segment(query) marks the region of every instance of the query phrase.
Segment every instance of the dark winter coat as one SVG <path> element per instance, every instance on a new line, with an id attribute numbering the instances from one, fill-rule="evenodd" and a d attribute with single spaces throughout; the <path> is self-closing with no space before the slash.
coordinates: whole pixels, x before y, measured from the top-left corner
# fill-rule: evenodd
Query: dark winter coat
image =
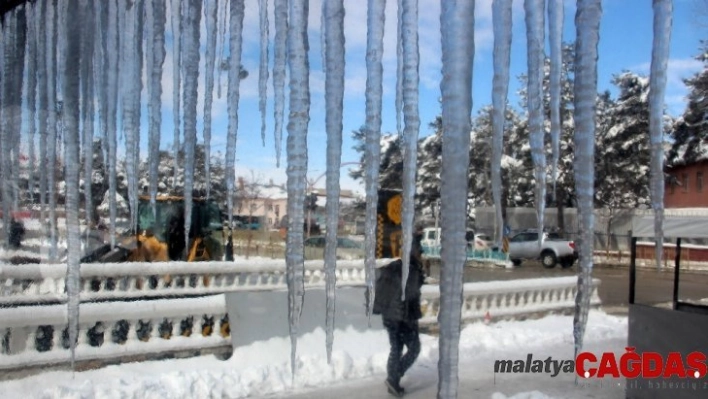
<path id="1" fill-rule="evenodd" d="M 394 321 L 414 321 L 420 319 L 422 315 L 420 303 L 421 289 L 425 277 L 422 269 L 422 265 L 413 256 L 410 262 L 408 278 L 406 285 L 406 292 L 405 301 L 401 301 L 402 291 L 401 283 L 402 273 L 402 260 L 397 260 L 381 268 L 378 274 L 375 289 L 375 295 L 373 311 L 374 314 L 381 314 L 384 319 Z"/>

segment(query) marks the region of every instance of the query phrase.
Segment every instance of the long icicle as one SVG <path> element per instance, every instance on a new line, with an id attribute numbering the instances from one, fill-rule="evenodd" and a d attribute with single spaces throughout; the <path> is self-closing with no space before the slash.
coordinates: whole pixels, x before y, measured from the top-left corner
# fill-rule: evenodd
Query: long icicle
<path id="1" fill-rule="evenodd" d="M 180 129 L 180 108 L 181 64 L 182 45 L 181 41 L 182 31 L 182 0 L 172 0 L 171 5 L 171 24 L 173 48 L 173 108 L 172 110 L 173 116 L 174 136 L 173 141 L 173 174 L 172 189 L 175 190 L 177 186 L 179 167 Z"/>
<path id="2" fill-rule="evenodd" d="M 649 125 L 651 148 L 651 201 L 655 216 L 655 256 L 657 269 L 662 269 L 663 247 L 664 192 L 665 188 L 664 171 L 664 128 L 663 124 L 664 100 L 667 78 L 666 74 L 670 47 L 672 24 L 673 0 L 653 0 L 654 15 L 653 28 L 653 41 L 650 82 L 649 104 L 650 108 L 650 121 Z"/>
<path id="3" fill-rule="evenodd" d="M 82 33 L 81 55 L 82 59 L 81 66 L 81 102 L 83 150 L 84 168 L 84 189 L 85 211 L 87 230 L 87 235 L 90 229 L 93 219 L 92 177 L 93 171 L 93 146 L 94 124 L 94 80 L 93 70 L 95 69 L 94 60 L 94 42 L 95 18 L 96 14 L 94 9 L 95 3 L 89 0 L 82 0 L 81 8 L 84 15 Z"/>
<path id="4" fill-rule="evenodd" d="M 40 223 L 46 227 L 47 189 L 47 158 L 48 152 L 47 148 L 48 132 L 49 102 L 50 103 L 48 92 L 48 64 L 46 46 L 48 35 L 44 32 L 51 29 L 51 25 L 48 22 L 48 1 L 36 3 L 39 8 L 39 23 L 36 24 L 37 30 L 36 34 L 38 43 L 37 56 L 37 71 L 38 69 L 37 79 L 39 103 L 38 118 L 39 140 L 39 188 L 40 210 Z"/>
<path id="5" fill-rule="evenodd" d="M 46 32 L 47 38 L 46 42 L 47 68 L 48 124 L 47 128 L 48 132 L 47 139 L 47 166 L 49 171 L 53 170 L 56 166 L 57 140 L 57 94 L 56 90 L 57 72 L 57 34 L 58 30 L 57 23 L 57 8 L 58 4 L 50 1 L 48 4 Z M 47 203 L 49 210 L 49 224 L 48 224 L 51 248 L 49 256 L 52 261 L 56 259 L 57 245 L 57 231 L 55 183 L 55 178 L 53 173 L 47 173 L 47 186 L 48 196 Z"/>
<path id="6" fill-rule="evenodd" d="M 309 47 L 307 35 L 309 0 L 292 0 L 289 5 L 290 24 L 288 30 L 288 55 L 290 75 L 290 111 L 288 127 L 287 152 L 287 162 L 288 226 L 286 242 L 286 272 L 288 291 L 288 303 L 289 329 L 291 345 L 291 367 L 293 382 L 296 374 L 296 361 L 297 339 L 305 292 L 304 287 L 304 259 L 303 255 L 304 233 L 304 206 L 308 157 L 307 150 L 307 132 L 309 121 L 310 100 L 309 83 L 309 66 L 308 57 Z"/>
<path id="7" fill-rule="evenodd" d="M 125 139 L 127 183 L 130 214 L 130 230 L 135 231 L 134 221 L 138 210 L 134 207 L 137 203 L 137 193 L 133 182 L 137 174 L 137 168 L 133 154 L 134 149 L 137 138 L 135 126 L 140 124 L 135 107 L 135 96 L 139 96 L 139 92 L 136 93 L 135 79 L 139 75 L 136 66 L 135 45 L 137 30 L 137 15 L 138 3 L 127 0 L 123 0 L 120 9 L 124 17 L 122 26 L 121 61 L 121 91 L 122 113 L 121 126 Z"/>
<path id="8" fill-rule="evenodd" d="M 118 21 L 118 6 L 116 1 L 111 0 L 109 3 L 107 49 L 106 55 L 108 80 L 107 85 L 107 130 L 108 152 L 109 194 L 109 216 L 110 220 L 109 227 L 110 231 L 111 247 L 114 248 L 116 244 L 116 230 L 117 208 L 116 204 L 117 188 L 117 176 L 116 172 L 117 164 L 117 116 L 118 102 L 119 64 L 120 28 Z"/>
<path id="9" fill-rule="evenodd" d="M 510 55 L 512 36 L 512 0 L 494 0 L 492 4 L 494 40 L 493 60 L 494 64 L 493 89 L 492 98 L 493 102 L 492 117 L 493 130 L 491 167 L 492 191 L 495 209 L 495 232 L 494 241 L 497 246 L 501 245 L 504 229 L 504 223 L 502 211 L 501 168 L 501 160 L 503 149 L 503 143 L 506 107 L 508 94 Z"/>
<path id="10" fill-rule="evenodd" d="M 288 24 L 288 10 L 287 0 L 274 0 L 274 17 L 275 27 L 274 50 L 273 84 L 274 94 L 274 139 L 276 155 L 276 166 L 280 168 L 281 148 L 284 113 L 286 65 Z"/>
<path id="11" fill-rule="evenodd" d="M 158 190 L 158 185 L 160 152 L 161 125 L 162 119 L 161 112 L 162 80 L 164 60 L 166 55 L 165 42 L 166 11 L 164 2 L 155 2 L 147 1 L 146 6 L 147 27 L 146 50 L 146 60 L 148 107 L 148 119 L 149 123 L 148 138 L 149 168 L 149 189 L 150 201 L 154 214 L 156 211 L 156 198 Z"/>
<path id="12" fill-rule="evenodd" d="M 27 65 L 27 82 L 28 140 L 28 187 L 30 200 L 33 204 L 36 185 L 36 154 L 35 141 L 37 121 L 37 92 L 38 78 L 41 68 L 38 68 L 37 59 L 37 47 L 39 42 L 37 25 L 41 25 L 39 10 L 39 4 L 31 3 L 27 5 L 28 18 L 27 16 L 27 53 L 26 57 Z M 0 66 L 0 73 L 3 71 Z"/>
<path id="13" fill-rule="evenodd" d="M 405 299 L 406 286 L 409 273 L 410 256 L 413 228 L 415 184 L 417 165 L 417 146 L 420 124 L 418 98 L 419 74 L 418 23 L 418 0 L 403 0 L 403 6 L 401 26 L 405 34 L 402 38 L 403 84 L 402 88 L 404 125 L 403 144 L 403 172 L 402 229 L 403 233 L 402 258 L 402 299 Z"/>
<path id="14" fill-rule="evenodd" d="M 240 69 L 243 25 L 244 11 L 244 0 L 230 0 L 230 39 L 229 50 L 231 55 L 230 60 L 228 79 L 228 121 L 227 140 L 225 166 L 226 164 L 227 205 L 229 221 L 229 227 L 233 226 L 233 207 L 234 185 L 235 176 L 234 167 L 237 135 L 238 129 L 238 109 L 240 94 L 239 89 L 240 79 L 239 75 Z"/>
<path id="15" fill-rule="evenodd" d="M 268 6 L 268 0 L 259 0 L 260 40 L 260 52 L 259 75 L 259 109 L 261 116 L 261 135 L 263 146 L 265 146 L 266 128 L 266 108 L 268 75 L 269 35 Z"/>
<path id="16" fill-rule="evenodd" d="M 331 363 L 332 346 L 334 339 L 335 316 L 336 260 L 337 242 L 340 202 L 340 172 L 342 149 L 342 134 L 343 126 L 342 117 L 344 89 L 345 64 L 344 9 L 343 0 L 325 1 L 324 14 L 325 23 L 323 27 L 325 34 L 325 67 L 326 72 L 325 83 L 327 150 L 326 186 L 327 190 L 326 208 L 325 267 L 326 295 L 326 346 L 328 363 Z"/>
<path id="17" fill-rule="evenodd" d="M 396 118 L 396 129 L 399 136 L 402 134 L 402 125 L 401 118 L 403 106 L 403 49 L 402 45 L 403 37 L 402 19 L 403 5 L 403 0 L 397 0 L 397 28 L 396 53 L 397 57 L 396 88 L 395 106 Z"/>
<path id="18" fill-rule="evenodd" d="M 62 80 L 63 84 L 62 91 L 63 95 L 62 118 L 64 127 L 66 188 L 66 221 L 68 244 L 67 273 L 66 285 L 68 301 L 68 309 L 69 339 L 71 350 L 71 367 L 74 368 L 76 346 L 79 332 L 80 270 L 81 244 L 79 214 L 79 194 L 80 160 L 79 155 L 80 119 L 80 69 L 76 67 L 84 55 L 81 46 L 82 31 L 91 25 L 86 24 L 88 17 L 85 13 L 91 13 L 90 7 L 80 7 L 79 0 L 66 0 L 66 10 L 60 23 L 64 26 L 64 45 L 60 50 L 65 52 Z M 94 32 L 83 32 L 84 35 L 92 35 Z M 84 18 L 75 17 L 84 13 Z"/>
<path id="19" fill-rule="evenodd" d="M 366 202 L 365 231 L 365 262 L 367 317 L 370 326 L 375 296 L 375 280 L 376 242 L 375 238 L 377 219 L 378 188 L 380 157 L 381 153 L 381 117 L 383 90 L 383 68 L 382 64 L 385 21 L 385 0 L 368 0 L 368 7 L 367 24 L 368 28 L 366 61 L 367 67 L 366 98 L 365 178 Z"/>
<path id="20" fill-rule="evenodd" d="M 184 126 L 184 152 L 185 156 L 184 171 L 184 212 L 185 252 L 189 254 L 190 229 L 192 216 L 193 191 L 194 181 L 195 150 L 197 139 L 197 106 L 200 50 L 199 52 L 200 32 L 201 10 L 202 0 L 189 0 L 186 10 L 183 43 L 184 95 Z"/>
<path id="21" fill-rule="evenodd" d="M 217 46 L 217 24 L 218 0 L 207 0 L 205 10 L 204 8 L 207 42 L 205 56 L 205 89 L 203 130 L 205 178 L 206 186 L 206 197 L 210 199 L 211 179 L 211 131 L 214 78 L 214 68 Z"/>
<path id="22" fill-rule="evenodd" d="M 442 2 L 441 29 L 443 70 L 441 83 L 443 136 L 441 183 L 441 214 L 442 228 L 440 302 L 438 321 L 440 327 L 438 373 L 438 398 L 457 398 L 458 385 L 459 341 L 460 336 L 463 286 L 463 270 L 466 259 L 466 218 L 461 216 L 467 213 L 468 168 L 470 157 L 470 140 L 472 100 L 472 68 L 475 50 L 474 41 L 474 1 L 461 0 L 457 2 L 448 1 Z"/>
<path id="23" fill-rule="evenodd" d="M 543 110 L 542 92 L 544 53 L 544 0 L 524 0 L 527 37 L 527 56 L 528 60 L 527 91 L 528 125 L 532 158 L 534 166 L 535 188 L 535 197 L 538 231 L 538 243 L 539 249 L 543 240 L 544 216 L 546 185 L 546 159 L 544 143 Z"/>
<path id="24" fill-rule="evenodd" d="M 561 111 L 560 107 L 561 91 L 562 38 L 564 14 L 564 7 L 563 0 L 548 0 L 549 37 L 550 47 L 550 103 L 551 125 L 552 161 L 552 173 L 551 178 L 553 185 L 553 195 L 555 196 L 558 174 L 557 172 L 559 155 L 561 128 Z"/>
<path id="25" fill-rule="evenodd" d="M 592 286 L 591 276 L 593 265 L 594 220 L 593 209 L 595 136 L 595 110 L 597 91 L 597 66 L 600 17 L 602 13 L 601 0 L 578 0 L 575 19 L 577 34 L 575 64 L 574 109 L 575 131 L 575 177 L 578 200 L 580 243 L 579 247 L 580 267 L 573 325 L 575 356 L 582 350 L 589 309 Z"/>

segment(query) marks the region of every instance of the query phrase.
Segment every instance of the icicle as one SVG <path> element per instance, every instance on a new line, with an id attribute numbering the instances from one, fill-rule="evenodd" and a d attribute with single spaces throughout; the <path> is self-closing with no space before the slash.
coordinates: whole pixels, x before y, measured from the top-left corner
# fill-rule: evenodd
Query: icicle
<path id="1" fill-rule="evenodd" d="M 580 270 L 578 281 L 573 329 L 576 355 L 581 351 L 589 311 L 592 286 L 591 274 L 593 265 L 594 219 L 593 211 L 595 131 L 595 108 L 597 92 L 597 68 L 599 32 L 599 25 L 602 11 L 601 0 L 579 0 L 577 5 L 576 20 L 577 39 L 576 44 L 574 103 L 575 137 L 575 157 L 574 166 L 579 215 L 579 242 Z"/>
<path id="2" fill-rule="evenodd" d="M 226 158 L 225 162 L 226 166 L 227 203 L 229 219 L 229 227 L 233 226 L 233 218 L 234 174 L 234 166 L 238 126 L 238 109 L 240 94 L 240 73 L 244 8 L 244 0 L 230 0 L 230 38 L 229 51 L 231 55 L 230 60 L 228 79 L 228 124 L 226 154 Z"/>
<path id="3" fill-rule="evenodd" d="M 88 47 L 82 47 L 82 29 L 91 27 L 88 21 L 92 12 L 88 7 L 80 7 L 79 0 L 67 0 L 60 24 L 64 25 L 64 46 L 59 50 L 65 52 L 62 81 L 63 85 L 62 90 L 63 96 L 62 117 L 64 128 L 63 136 L 65 145 L 66 213 L 66 220 L 68 244 L 67 272 L 66 285 L 68 301 L 68 311 L 69 339 L 71 350 L 71 365 L 74 369 L 75 353 L 79 331 L 80 271 L 81 245 L 79 214 L 79 194 L 80 160 L 79 156 L 80 118 L 80 69 L 76 67 L 84 56 L 92 57 L 82 52 Z M 94 32 L 86 32 L 85 35 L 92 36 Z M 84 14 L 82 18 L 75 18 L 79 14 Z"/>
<path id="4" fill-rule="evenodd" d="M 96 13 L 95 35 L 98 43 L 94 53 L 94 79 L 98 109 L 100 142 L 104 171 L 108 164 L 108 99 L 107 95 L 108 77 L 107 57 L 108 45 L 107 39 L 108 21 L 108 11 L 109 7 L 108 2 L 99 2 L 95 3 Z"/>
<path id="5" fill-rule="evenodd" d="M 260 37 L 260 54 L 259 77 L 259 108 L 261 115 L 261 135 L 263 146 L 265 146 L 266 122 L 266 109 L 267 93 L 268 71 L 268 54 L 269 48 L 268 44 L 269 34 L 269 24 L 267 11 L 268 9 L 268 0 L 259 0 Z"/>
<path id="6" fill-rule="evenodd" d="M 562 36 L 564 15 L 563 0 L 548 0 L 548 7 L 549 30 L 550 52 L 550 100 L 551 122 L 552 162 L 552 174 L 551 179 L 553 183 L 553 194 L 555 197 L 557 174 L 557 167 L 559 154 L 561 127 L 560 102 L 561 96 L 561 86 L 562 40 Z"/>
<path id="7" fill-rule="evenodd" d="M 200 38 L 201 0 L 188 0 L 186 14 L 186 23 L 183 29 L 183 43 L 184 93 L 184 126 L 185 159 L 184 174 L 184 188 L 185 206 L 184 213 L 185 219 L 184 223 L 185 233 L 185 251 L 189 252 L 189 235 L 191 222 L 193 179 L 194 175 L 195 151 L 197 136 L 197 109 L 199 66 L 200 57 L 199 46 Z"/>
<path id="8" fill-rule="evenodd" d="M 23 85 L 25 80 L 25 70 L 27 42 L 27 22 L 29 7 L 19 7 L 17 11 L 18 18 L 16 22 L 17 26 L 17 36 L 14 44 L 17 57 L 15 75 L 11 83 L 15 86 L 13 89 L 17 96 L 18 104 L 12 107 L 13 118 L 16 119 L 10 132 L 10 139 L 9 143 L 12 143 L 12 167 L 11 171 L 12 201 L 12 209 L 17 210 L 19 206 L 20 192 L 20 173 L 21 137 L 24 122 L 22 104 Z"/>
<path id="9" fill-rule="evenodd" d="M 27 43 L 27 81 L 28 127 L 28 156 L 29 160 L 28 171 L 28 183 L 29 197 L 33 204 L 36 185 L 36 158 L 35 141 L 37 121 L 37 93 L 38 77 L 40 69 L 37 63 L 38 30 L 37 26 L 41 24 L 38 4 L 33 3 L 28 4 L 27 31 L 28 38 Z M 3 69 L 0 65 L 0 75 Z"/>
<path id="10" fill-rule="evenodd" d="M 274 137 L 276 156 L 276 167 L 280 167 L 281 148 L 284 113 L 284 94 L 286 71 L 286 65 L 288 22 L 288 9 L 287 0 L 274 0 L 274 20 L 275 24 L 274 55 L 273 80 L 274 96 Z"/>
<path id="11" fill-rule="evenodd" d="M 417 0 L 403 0 L 402 23 L 402 30 L 407 33 L 402 38 L 403 83 L 402 90 L 404 124 L 403 147 L 403 189 L 402 222 L 403 239 L 402 252 L 402 299 L 405 299 L 405 290 L 409 272 L 410 255 L 413 228 L 415 184 L 417 165 L 417 146 L 420 122 L 418 105 L 419 63 L 418 36 L 418 13 Z"/>
<path id="12" fill-rule="evenodd" d="M 205 89 L 204 112 L 203 134 L 205 157 L 204 162 L 205 170 L 206 192 L 206 197 L 210 198 L 211 177 L 210 173 L 211 155 L 211 127 L 214 78 L 214 68 L 217 39 L 217 22 L 218 0 L 210 0 L 206 2 L 205 13 L 205 20 L 207 40 L 205 59 Z"/>
<path id="13" fill-rule="evenodd" d="M 183 26 L 181 17 L 182 9 L 182 0 L 172 0 L 171 5 L 172 9 L 171 20 L 173 51 L 173 119 L 174 131 L 173 154 L 173 174 L 172 189 L 175 190 L 177 186 L 179 163 L 180 131 L 180 100 L 181 68 L 181 57 L 182 49 L 181 38 Z"/>
<path id="14" fill-rule="evenodd" d="M 140 108 L 135 106 L 139 104 L 140 92 L 138 84 L 140 74 L 136 52 L 138 16 L 139 4 L 126 0 L 121 6 L 121 11 L 126 18 L 121 25 L 122 30 L 121 57 L 121 73 L 122 127 L 126 140 L 126 164 L 128 195 L 130 211 L 130 230 L 135 232 L 137 216 L 137 197 L 136 182 L 138 170 L 134 154 L 138 138 L 140 120 L 138 113 Z"/>
<path id="15" fill-rule="evenodd" d="M 368 0 L 367 31 L 367 52 L 366 56 L 367 70 L 366 97 L 366 130 L 365 173 L 366 201 L 365 232 L 365 262 L 367 317 L 370 326 L 375 296 L 375 280 L 376 244 L 375 236 L 376 232 L 378 196 L 378 186 L 381 144 L 380 146 L 381 128 L 381 117 L 383 90 L 383 69 L 382 65 L 384 29 L 385 25 L 385 0 Z"/>
<path id="16" fill-rule="evenodd" d="M 0 175 L 2 179 L 2 203 L 4 236 L 8 242 L 11 217 L 11 211 L 14 207 L 15 191 L 15 174 L 17 154 L 15 132 L 22 127 L 22 91 L 24 67 L 26 28 L 26 7 L 17 7 L 9 13 L 5 20 L 3 39 L 4 43 L 2 94 L 2 118 L 1 122 L 2 158 Z"/>
<path id="17" fill-rule="evenodd" d="M 93 219 L 93 203 L 91 186 L 93 169 L 93 145 L 94 123 L 94 91 L 93 70 L 95 69 L 94 62 L 94 31 L 95 27 L 94 19 L 96 14 L 94 10 L 95 3 L 90 0 L 82 0 L 81 8 L 83 16 L 81 52 L 81 87 L 82 91 L 81 95 L 82 99 L 81 103 L 82 125 L 84 172 L 84 191 L 87 233 L 89 232 Z"/>
<path id="18" fill-rule="evenodd" d="M 438 321 L 440 326 L 438 371 L 439 377 L 438 398 L 457 398 L 458 380 L 459 346 L 463 284 L 463 270 L 466 259 L 466 218 L 460 216 L 467 214 L 468 169 L 459 165 L 469 165 L 470 151 L 472 68 L 475 49 L 474 44 L 474 2 L 461 1 L 456 3 L 442 1 L 441 20 L 442 62 L 443 67 L 441 84 L 443 136 L 441 183 L 441 218 L 442 224 L 440 302 Z"/>
<path id="19" fill-rule="evenodd" d="M 39 187 L 40 209 L 40 224 L 46 227 L 46 216 L 45 212 L 47 204 L 47 159 L 48 151 L 47 147 L 48 133 L 49 103 L 50 103 L 48 91 L 49 82 L 48 75 L 48 69 L 47 44 L 49 36 L 48 32 L 53 29 L 50 23 L 50 19 L 48 12 L 48 2 L 40 2 L 36 4 L 39 8 L 39 23 L 36 24 L 36 32 L 38 39 L 37 79 L 39 103 L 38 119 L 39 137 Z"/>
<path id="20" fill-rule="evenodd" d="M 495 234 L 494 238 L 496 246 L 500 247 L 503 238 L 504 222 L 502 214 L 501 165 L 501 160 L 503 149 L 503 143 L 506 107 L 508 93 L 509 77 L 510 53 L 512 34 L 512 0 L 494 0 L 492 4 L 494 39 L 494 49 L 493 53 L 494 63 L 493 90 L 493 107 L 492 114 L 493 128 L 491 174 L 492 182 L 492 190 L 495 208 Z"/>
<path id="21" fill-rule="evenodd" d="M 57 5 L 52 2 L 47 2 L 47 11 L 46 46 L 45 50 L 46 54 L 47 67 L 47 95 L 48 99 L 47 108 L 48 117 L 47 118 L 47 164 L 48 172 L 53 171 L 56 167 L 57 139 L 57 109 L 59 105 L 57 101 L 56 83 L 57 79 L 57 34 L 58 30 L 57 23 Z M 55 179 L 53 173 L 46 173 L 47 179 L 47 193 L 48 197 L 47 204 L 49 208 L 49 220 L 50 252 L 49 257 L 51 261 L 55 260 L 57 251 L 57 227 L 56 210 Z"/>
<path id="22" fill-rule="evenodd" d="M 219 36 L 218 65 L 217 69 L 218 73 L 217 92 L 218 98 L 221 98 L 221 79 L 222 73 L 224 69 L 222 65 L 224 58 L 224 49 L 226 41 L 226 30 L 228 15 L 227 13 L 228 9 L 228 5 L 230 0 L 223 0 L 223 7 L 220 13 L 221 16 L 219 20 L 219 30 L 220 28 Z"/>
<path id="23" fill-rule="evenodd" d="M 397 60 L 396 96 L 395 100 L 396 124 L 397 132 L 400 136 L 402 133 L 402 125 L 401 118 L 403 106 L 403 49 L 402 44 L 403 38 L 402 16 L 403 8 L 403 0 L 397 0 L 397 49 L 396 47 Z"/>
<path id="24" fill-rule="evenodd" d="M 651 180 L 650 184 L 652 205 L 655 215 L 655 254 L 657 269 L 662 269 L 663 247 L 664 192 L 665 188 L 664 173 L 664 136 L 663 127 L 664 100 L 667 78 L 667 67 L 670 46 L 672 26 L 673 0 L 653 0 L 653 7 L 654 13 L 652 59 L 651 63 L 649 103 L 650 107 L 650 121 L 649 125 L 651 146 Z"/>
<path id="25" fill-rule="evenodd" d="M 116 230 L 117 206 L 116 202 L 117 178 L 116 172 L 117 144 L 117 120 L 119 71 L 118 66 L 120 27 L 118 23 L 118 7 L 115 1 L 110 1 L 108 10 L 107 49 L 106 53 L 107 71 L 107 124 L 108 155 L 109 191 L 109 219 L 110 217 L 109 229 L 112 249 L 116 244 Z"/>
<path id="26" fill-rule="evenodd" d="M 538 230 L 538 241 L 539 249 L 543 239 L 545 198 L 546 188 L 546 159 L 544 143 L 543 99 L 542 92 L 544 53 L 544 0 L 524 0 L 527 35 L 528 75 L 527 105 L 528 109 L 528 121 L 531 152 L 534 165 L 535 189 L 535 196 Z"/>
<path id="27" fill-rule="evenodd" d="M 147 1 L 146 6 L 146 24 L 147 29 L 146 48 L 147 85 L 148 95 L 148 109 L 149 131 L 148 135 L 149 171 L 149 192 L 152 209 L 156 213 L 156 199 L 158 188 L 158 180 L 160 153 L 161 121 L 161 104 L 163 67 L 165 58 L 165 35 L 166 13 L 165 3 Z"/>
<path id="28" fill-rule="evenodd" d="M 342 119 L 344 86 L 345 52 L 344 22 L 345 10 L 342 0 L 326 1 L 323 9 L 325 22 L 322 27 L 325 35 L 325 66 L 326 70 L 325 85 L 326 120 L 327 142 L 327 160 L 326 183 L 327 192 L 326 213 L 325 262 L 326 298 L 326 344 L 328 363 L 331 363 L 331 355 L 334 336 L 335 313 L 336 263 L 337 239 L 339 216 L 340 188 L 340 172 L 342 148 Z"/>
<path id="29" fill-rule="evenodd" d="M 304 285 L 304 259 L 303 255 L 304 215 L 304 207 L 307 166 L 307 134 L 310 105 L 307 27 L 309 0 L 292 0 L 290 4 L 290 23 L 288 29 L 288 53 L 290 77 L 290 95 L 287 149 L 287 162 L 288 226 L 286 244 L 286 260 L 289 312 L 289 326 L 291 346 L 291 367 L 293 380 L 296 373 L 296 352 L 299 323 L 305 294 Z"/>

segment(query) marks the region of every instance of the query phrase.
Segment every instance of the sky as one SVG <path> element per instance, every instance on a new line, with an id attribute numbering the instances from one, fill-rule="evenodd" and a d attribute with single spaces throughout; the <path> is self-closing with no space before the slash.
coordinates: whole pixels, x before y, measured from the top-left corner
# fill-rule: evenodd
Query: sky
<path id="1" fill-rule="evenodd" d="M 277 165 L 274 137 L 273 96 L 272 80 L 268 81 L 265 145 L 261 137 L 261 119 L 259 111 L 258 76 L 260 50 L 258 12 L 258 1 L 248 0 L 246 6 L 242 63 L 250 75 L 241 82 L 240 93 L 238 135 L 236 153 L 236 174 L 252 180 L 282 184 L 286 182 L 287 94 L 280 163 Z M 642 0 L 604 0 L 600 36 L 598 68 L 598 91 L 608 90 L 617 95 L 611 83 L 612 76 L 626 70 L 645 75 L 649 74 L 653 38 L 651 2 Z M 344 0 L 346 14 L 344 23 L 346 52 L 341 181 L 341 187 L 363 194 L 363 182 L 353 181 L 348 175 L 348 170 L 356 165 L 360 157 L 353 149 L 352 131 L 359 129 L 365 122 L 366 48 L 367 33 L 366 18 L 366 2 L 359 0 Z M 671 42 L 666 102 L 668 112 L 675 116 L 680 115 L 685 107 L 686 90 L 681 80 L 702 69 L 702 64 L 693 58 L 698 53 L 699 39 L 708 38 L 708 27 L 701 24 L 697 7 L 708 16 L 708 3 L 698 0 L 674 0 L 674 18 Z M 440 48 L 440 2 L 436 0 L 419 0 L 420 87 L 419 92 L 420 138 L 433 134 L 429 124 L 441 113 L 440 98 L 441 57 Z M 324 74 L 321 61 L 320 14 L 322 0 L 311 0 L 309 14 L 309 50 L 311 103 L 308 130 L 308 180 L 313 186 L 324 187 L 326 139 L 324 104 Z M 493 45 L 491 0 L 477 0 L 475 14 L 475 47 L 473 77 L 473 117 L 482 106 L 491 104 L 492 60 Z M 395 97 L 396 71 L 395 39 L 396 1 L 388 0 L 386 7 L 386 23 L 384 45 L 384 94 L 382 116 L 382 133 L 394 133 L 396 129 Z M 513 28 L 509 99 L 511 105 L 520 108 L 516 93 L 519 89 L 518 76 L 526 72 L 526 42 L 523 0 L 513 0 Z M 171 148 L 173 139 L 172 106 L 172 54 L 168 15 L 168 52 L 164 67 L 162 106 L 162 148 Z M 226 152 L 227 104 L 225 97 L 227 77 L 225 72 L 221 78 L 222 89 L 221 98 L 215 97 L 213 110 L 212 153 Z M 564 42 L 575 41 L 575 1 L 565 1 Z M 202 74 L 199 83 L 198 141 L 202 141 L 204 83 Z M 268 5 L 270 26 L 269 69 L 272 78 L 273 46 L 273 0 Z M 146 143 L 147 112 L 143 112 L 143 142 Z M 205 42 L 205 30 L 202 26 L 202 46 Z"/>
<path id="2" fill-rule="evenodd" d="M 73 373 L 69 371 L 48 371 L 21 379 L 0 381 L 0 391 L 6 399 L 25 398 L 61 399 L 70 398 L 205 398 L 209 397 L 240 398 L 282 397 L 315 399 L 390 398 L 383 383 L 389 346 L 385 330 L 358 330 L 351 327 L 336 330 L 331 364 L 327 364 L 324 330 L 320 326 L 311 332 L 303 333 L 298 342 L 298 373 L 293 385 L 289 366 L 290 342 L 288 337 L 273 337 L 235 348 L 232 357 L 224 362 L 212 356 L 118 364 L 99 369 Z M 612 379 L 604 380 L 604 386 L 596 381 L 586 387 L 574 385 L 574 374 L 561 374 L 555 377 L 535 374 L 521 375 L 493 373 L 494 360 L 523 359 L 530 353 L 537 359 L 567 360 L 573 357 L 572 316 L 550 315 L 542 318 L 524 321 L 498 321 L 493 318 L 491 323 L 476 322 L 466 326 L 461 332 L 460 343 L 459 390 L 468 394 L 474 391 L 474 397 L 495 399 L 604 398 L 624 397 L 622 388 Z M 438 338 L 422 333 L 420 356 L 401 382 L 410 399 L 435 397 L 437 388 Z M 592 310 L 589 315 L 584 349 L 597 354 L 604 352 L 623 353 L 627 338 L 627 318 L 608 315 L 598 310 Z"/>

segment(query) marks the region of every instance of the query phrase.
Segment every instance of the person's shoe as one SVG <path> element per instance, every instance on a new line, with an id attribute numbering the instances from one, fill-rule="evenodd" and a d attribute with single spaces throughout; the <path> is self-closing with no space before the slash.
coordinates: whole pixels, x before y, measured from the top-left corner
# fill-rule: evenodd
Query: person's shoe
<path id="1" fill-rule="evenodd" d="M 405 392 L 403 388 L 396 382 L 392 381 L 388 379 L 384 382 L 387 387 L 390 394 L 397 397 L 401 397 L 403 396 Z"/>

